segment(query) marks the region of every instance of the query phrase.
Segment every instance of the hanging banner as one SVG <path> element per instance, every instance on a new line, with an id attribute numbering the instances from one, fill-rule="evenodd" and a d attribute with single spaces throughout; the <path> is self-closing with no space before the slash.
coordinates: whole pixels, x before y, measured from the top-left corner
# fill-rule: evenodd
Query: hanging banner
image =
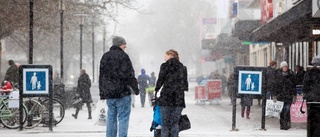
<path id="1" fill-rule="evenodd" d="M 261 21 L 262 23 L 266 23 L 269 19 L 273 18 L 273 5 L 272 0 L 261 0 Z"/>

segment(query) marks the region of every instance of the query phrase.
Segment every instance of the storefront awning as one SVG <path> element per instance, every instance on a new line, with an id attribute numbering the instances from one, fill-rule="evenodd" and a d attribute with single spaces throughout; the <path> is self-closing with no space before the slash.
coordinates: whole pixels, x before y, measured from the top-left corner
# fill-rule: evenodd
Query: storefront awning
<path id="1" fill-rule="evenodd" d="M 310 30 L 312 27 L 316 26 L 320 26 L 320 19 L 318 18 L 313 18 L 311 17 L 312 11 L 312 1 L 310 0 L 304 0 L 299 3 L 290 9 L 286 12 L 278 16 L 272 20 L 258 28 L 252 32 L 252 37 L 251 39 L 256 42 L 262 41 L 265 42 L 272 42 L 289 43 L 293 43 L 299 41 L 309 41 L 311 37 Z"/>

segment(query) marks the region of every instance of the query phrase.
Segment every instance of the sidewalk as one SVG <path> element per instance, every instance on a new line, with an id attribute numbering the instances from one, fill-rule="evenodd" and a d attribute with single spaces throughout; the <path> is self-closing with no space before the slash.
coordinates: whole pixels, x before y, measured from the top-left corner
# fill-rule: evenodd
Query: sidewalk
<path id="1" fill-rule="evenodd" d="M 237 104 L 237 121 L 236 126 L 240 131 L 231 131 L 232 121 L 232 107 L 230 104 L 230 100 L 226 97 L 218 104 L 214 103 L 210 105 L 207 103 L 204 105 L 196 104 L 194 97 L 194 92 L 193 88 L 188 92 L 186 94 L 186 100 L 187 108 L 183 110 L 182 114 L 188 114 L 192 125 L 191 129 L 180 133 L 180 137 L 305 137 L 306 133 L 305 124 L 292 124 L 292 128 L 289 130 L 279 130 L 279 120 L 276 118 L 266 118 L 266 131 L 260 130 L 261 124 L 261 106 L 258 106 L 255 101 L 252 109 L 251 118 L 250 120 L 244 119 L 239 116 L 240 108 Z M 78 119 L 75 119 L 70 115 L 75 112 L 73 108 L 67 109 L 65 117 L 63 121 L 55 127 L 53 127 L 53 131 L 51 132 L 48 127 L 42 127 L 42 125 L 33 129 L 27 129 L 22 131 L 0 128 L 0 133 L 1 137 L 55 137 L 105 137 L 105 126 L 98 126 L 94 125 L 93 120 L 88 120 L 87 117 L 88 116 L 86 107 L 85 105 L 78 115 Z M 130 119 L 129 132 L 129 137 L 152 137 L 154 133 L 149 131 L 152 119 L 153 112 L 152 107 L 148 107 L 148 103 L 144 108 L 140 108 L 140 100 L 138 96 L 136 96 L 135 106 L 132 110 Z"/>

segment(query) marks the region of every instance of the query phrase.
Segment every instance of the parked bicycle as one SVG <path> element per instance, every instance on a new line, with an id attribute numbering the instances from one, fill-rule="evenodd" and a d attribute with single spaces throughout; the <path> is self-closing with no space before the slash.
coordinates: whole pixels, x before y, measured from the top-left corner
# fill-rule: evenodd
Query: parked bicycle
<path id="1" fill-rule="evenodd" d="M 35 100 L 31 98 L 25 98 L 24 103 L 27 108 L 27 113 L 26 124 L 24 124 L 24 128 L 29 129 L 33 128 L 37 126 L 41 123 L 44 116 L 44 108 L 42 104 L 36 100 Z"/>
<path id="2" fill-rule="evenodd" d="M 53 125 L 55 125 L 55 126 L 60 123 L 63 119 L 65 115 L 65 110 L 64 106 L 60 100 L 56 98 L 53 98 L 52 100 L 52 104 L 53 108 L 52 109 L 53 113 L 53 117 L 52 122 L 53 120 Z M 48 125 L 49 119 L 49 98 L 43 98 L 39 97 L 38 100 L 43 106 L 44 116 L 44 117 L 41 122 L 42 123 Z"/>
<path id="3" fill-rule="evenodd" d="M 19 127 L 20 123 L 20 112 L 18 107 L 14 108 L 10 108 L 9 105 L 9 95 L 3 95 L 1 96 L 0 97 L 0 124 L 1 122 L 3 126 L 10 129 L 15 129 Z M 23 114 L 22 118 L 23 123 L 25 123 L 27 115 L 27 109 L 25 105 L 23 105 L 22 111 L 23 111 L 22 115 Z M 0 94 L 2 94 L 1 92 Z"/>

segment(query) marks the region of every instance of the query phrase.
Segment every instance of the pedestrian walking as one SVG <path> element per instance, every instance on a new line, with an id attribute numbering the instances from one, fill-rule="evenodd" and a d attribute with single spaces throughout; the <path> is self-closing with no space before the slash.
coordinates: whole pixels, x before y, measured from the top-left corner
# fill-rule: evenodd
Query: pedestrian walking
<path id="1" fill-rule="evenodd" d="M 283 130 L 287 130 L 291 128 L 290 110 L 291 104 L 294 104 L 296 100 L 295 82 L 294 73 L 291 69 L 288 68 L 288 65 L 286 61 L 284 61 L 280 63 L 280 69 L 276 70 L 275 75 L 275 79 L 276 79 L 274 96 L 273 98 L 276 103 L 277 100 L 285 102 L 282 110 L 280 114 L 280 129 Z"/>
<path id="2" fill-rule="evenodd" d="M 119 36 L 115 36 L 112 40 L 112 44 L 113 43 L 108 52 L 104 53 L 101 59 L 100 64 L 99 86 L 100 98 L 102 100 L 106 99 L 108 109 L 107 116 L 106 137 L 117 137 L 117 133 L 119 137 L 127 137 L 128 133 L 129 120 L 131 111 L 131 87 L 134 92 L 137 96 L 139 94 L 138 83 L 135 77 L 135 73 L 130 59 L 128 55 L 124 51 L 126 47 L 126 42 L 124 38 Z"/>
<path id="3" fill-rule="evenodd" d="M 80 75 L 78 79 L 78 83 L 76 95 L 76 98 L 81 98 L 81 103 L 77 104 L 75 104 L 76 106 L 75 105 L 76 110 L 74 115 L 73 113 L 72 116 L 76 119 L 77 119 L 79 111 L 80 111 L 82 107 L 82 103 L 86 104 L 88 111 L 88 119 L 92 119 L 92 113 L 91 115 L 92 110 L 91 109 L 92 97 L 90 92 L 91 82 L 91 78 L 90 80 L 89 76 L 84 69 L 81 69 L 80 71 Z"/>
<path id="4" fill-rule="evenodd" d="M 9 60 L 8 63 L 10 67 L 7 70 L 5 76 L 4 81 L 8 81 L 12 83 L 13 87 L 14 86 L 19 83 L 19 79 L 20 79 L 19 75 L 19 71 L 17 65 L 15 64 L 13 60 Z"/>
<path id="5" fill-rule="evenodd" d="M 240 101 L 241 107 L 241 116 L 243 119 L 245 115 L 243 114 L 246 114 L 246 118 L 249 119 L 250 119 L 250 109 L 253 103 L 252 104 L 253 100 L 253 97 L 251 95 L 245 94 L 243 95 L 241 95 L 240 99 L 242 100 Z"/>
<path id="6" fill-rule="evenodd" d="M 304 76 L 303 83 L 303 98 L 306 99 L 307 102 L 308 122 L 309 125 L 310 123 L 310 126 L 307 126 L 308 134 L 312 134 L 310 136 L 312 135 L 312 137 L 316 137 L 320 136 L 320 130 L 319 132 L 320 126 L 320 110 L 310 109 L 311 107 L 309 103 L 308 105 L 308 102 L 320 102 L 320 69 L 316 67 L 319 66 L 320 66 L 320 56 L 315 56 L 317 57 L 313 57 L 312 64 L 313 65 L 312 68 L 308 69 L 305 74 Z"/>
<path id="7" fill-rule="evenodd" d="M 144 107 L 145 106 L 146 92 L 146 88 L 150 87 L 149 86 L 148 82 L 150 78 L 148 78 L 150 77 L 146 74 L 145 69 L 142 68 L 141 71 L 141 73 L 138 77 L 138 82 L 140 94 L 141 107 Z"/>
<path id="8" fill-rule="evenodd" d="M 275 80 L 275 74 L 277 66 L 277 62 L 275 61 L 271 61 L 270 60 L 269 65 L 266 70 L 266 87 L 267 93 L 266 91 L 267 97 L 267 99 L 272 99 L 272 95 L 275 89 L 274 90 Z"/>
<path id="9" fill-rule="evenodd" d="M 155 89 L 156 77 L 154 72 L 152 72 L 149 79 L 149 86 L 150 87 L 146 88 L 146 93 L 148 94 L 149 104 L 152 108 L 152 99 L 154 99 L 154 96 L 155 92 L 154 94 Z"/>
<path id="10" fill-rule="evenodd" d="M 235 95 L 237 83 L 236 84 L 235 74 L 234 73 L 230 74 L 230 75 L 228 79 L 228 84 L 227 82 L 228 86 L 228 95 L 230 99 L 230 104 L 233 105 L 233 98 L 235 98 L 237 97 L 233 95 Z"/>
<path id="11" fill-rule="evenodd" d="M 179 137 L 179 127 L 178 123 L 181 115 L 182 110 L 186 107 L 185 100 L 185 96 L 184 91 L 188 91 L 187 69 L 179 60 L 179 56 L 177 51 L 170 49 L 165 54 L 165 62 L 161 65 L 159 74 L 155 89 L 156 93 L 162 88 L 160 93 L 160 97 L 158 99 L 162 118 L 161 137 L 167 137 L 171 134 L 174 137 Z"/>

